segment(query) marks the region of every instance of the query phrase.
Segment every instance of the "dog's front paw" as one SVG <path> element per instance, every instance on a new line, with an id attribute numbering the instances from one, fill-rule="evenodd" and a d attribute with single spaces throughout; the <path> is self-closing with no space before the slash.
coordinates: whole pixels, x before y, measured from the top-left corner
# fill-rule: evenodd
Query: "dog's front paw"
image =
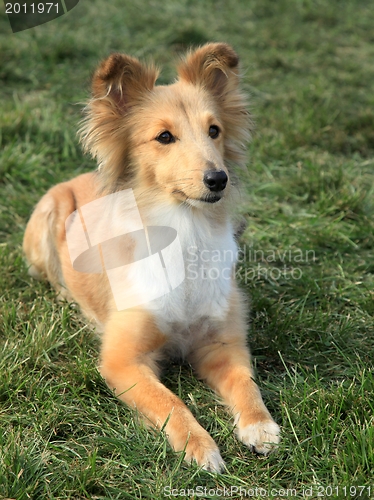
<path id="1" fill-rule="evenodd" d="M 209 436 L 205 438 L 190 437 L 185 450 L 185 459 L 188 463 L 194 461 L 205 470 L 212 472 L 219 473 L 223 471 L 225 464 L 221 456 L 218 448 L 213 439 Z"/>
<path id="2" fill-rule="evenodd" d="M 258 453 L 267 455 L 272 451 L 277 448 L 277 446 L 280 441 L 280 427 L 272 420 L 265 420 L 267 421 L 262 421 L 242 427 L 238 426 L 236 431 L 239 440 Z"/>
<path id="3" fill-rule="evenodd" d="M 203 460 L 203 469 L 208 471 L 211 472 L 218 473 L 222 473 L 225 467 L 225 463 L 222 458 L 218 449 L 214 451 L 209 453 Z"/>

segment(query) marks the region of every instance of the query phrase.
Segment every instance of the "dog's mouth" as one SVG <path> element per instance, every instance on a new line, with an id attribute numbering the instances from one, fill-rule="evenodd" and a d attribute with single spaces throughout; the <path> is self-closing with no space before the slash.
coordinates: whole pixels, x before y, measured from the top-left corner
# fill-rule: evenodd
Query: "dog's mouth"
<path id="1" fill-rule="evenodd" d="M 174 191 L 173 189 L 173 194 L 183 198 L 185 202 L 186 202 L 192 205 L 195 205 L 200 202 L 205 203 L 213 204 L 218 202 L 219 201 L 223 198 L 223 194 L 213 193 L 209 193 L 199 198 L 194 198 L 189 196 L 181 190 L 177 189 L 175 189 Z"/>
<path id="2" fill-rule="evenodd" d="M 221 200 L 223 196 L 216 193 L 210 193 L 199 199 L 197 200 L 200 201 L 207 203 L 211 203 L 212 204 L 217 202 Z"/>

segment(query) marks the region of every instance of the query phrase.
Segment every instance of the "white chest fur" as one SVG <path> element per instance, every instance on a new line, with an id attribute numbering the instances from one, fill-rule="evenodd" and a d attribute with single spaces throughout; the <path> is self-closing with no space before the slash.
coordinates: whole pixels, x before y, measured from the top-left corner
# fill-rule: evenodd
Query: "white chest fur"
<path id="1" fill-rule="evenodd" d="M 179 285 L 168 293 L 144 305 L 154 315 L 161 330 L 166 334 L 191 336 L 204 334 L 211 322 L 220 322 L 225 318 L 228 311 L 229 297 L 232 285 L 233 273 L 233 268 L 237 258 L 237 246 L 234 239 L 231 225 L 228 221 L 224 224 L 212 224 L 202 212 L 194 211 L 189 207 L 174 207 L 168 210 L 160 210 L 147 218 L 147 225 L 159 225 L 172 227 L 176 230 L 182 252 L 184 269 L 184 279 Z"/>

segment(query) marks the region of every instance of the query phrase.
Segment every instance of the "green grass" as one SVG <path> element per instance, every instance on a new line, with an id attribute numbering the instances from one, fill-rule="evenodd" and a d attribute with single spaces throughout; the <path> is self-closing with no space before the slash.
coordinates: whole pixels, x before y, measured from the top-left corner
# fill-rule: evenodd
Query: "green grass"
<path id="1" fill-rule="evenodd" d="M 219 499 L 224 487 L 262 488 L 277 498 L 286 497 L 280 489 L 295 488 L 286 498 L 304 498 L 313 486 L 313 499 L 329 485 L 324 497 L 363 498 L 374 496 L 374 378 L 373 374 L 374 340 L 374 3 L 363 0 L 338 1 L 268 0 L 176 0 L 172 2 L 83 1 L 67 15 L 45 25 L 13 35 L 1 6 L 0 21 L 0 146 L 0 498 L 25 499 L 102 499 L 165 498 L 166 485 L 181 491 L 206 486 Z M 152 56 L 163 69 L 161 83 L 174 78 L 172 58 L 187 46 L 211 40 L 228 41 L 240 53 L 245 87 L 250 94 L 257 129 L 248 154 L 248 170 L 243 177 L 243 197 L 239 209 L 249 223 L 241 241 L 245 258 L 238 268 L 238 277 L 253 306 L 249 334 L 260 386 L 269 409 L 282 426 L 283 440 L 278 452 L 265 459 L 253 455 L 234 438 L 231 419 L 217 399 L 193 375 L 189 366 L 170 365 L 165 372 L 164 382 L 182 398 L 219 444 L 228 471 L 219 477 L 182 464 L 182 456 L 172 452 L 163 435 L 145 429 L 134 414 L 115 399 L 97 372 L 98 340 L 71 305 L 58 303 L 52 289 L 28 277 L 21 250 L 23 230 L 34 205 L 49 186 L 95 167 L 94 162 L 82 154 L 75 135 L 92 72 L 98 60 L 112 51 L 123 51 L 146 59 Z M 349 486 L 372 486 L 364 490 L 349 490 Z M 241 498 L 233 489 L 231 498 Z"/>

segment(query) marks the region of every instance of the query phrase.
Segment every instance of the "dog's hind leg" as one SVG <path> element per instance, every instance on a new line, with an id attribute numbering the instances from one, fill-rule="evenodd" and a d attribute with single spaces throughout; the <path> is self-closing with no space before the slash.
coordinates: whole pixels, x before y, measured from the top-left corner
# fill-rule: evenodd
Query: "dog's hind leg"
<path id="1" fill-rule="evenodd" d="M 48 280 L 51 284 L 59 293 L 59 298 L 69 298 L 65 288 L 58 251 L 58 240 L 65 237 L 64 219 L 61 215 L 61 211 L 66 212 L 66 216 L 74 210 L 74 198 L 70 189 L 64 183 L 56 186 L 44 195 L 37 205 L 27 225 L 23 242 L 23 248 L 29 268 L 29 274 L 35 278 Z"/>

